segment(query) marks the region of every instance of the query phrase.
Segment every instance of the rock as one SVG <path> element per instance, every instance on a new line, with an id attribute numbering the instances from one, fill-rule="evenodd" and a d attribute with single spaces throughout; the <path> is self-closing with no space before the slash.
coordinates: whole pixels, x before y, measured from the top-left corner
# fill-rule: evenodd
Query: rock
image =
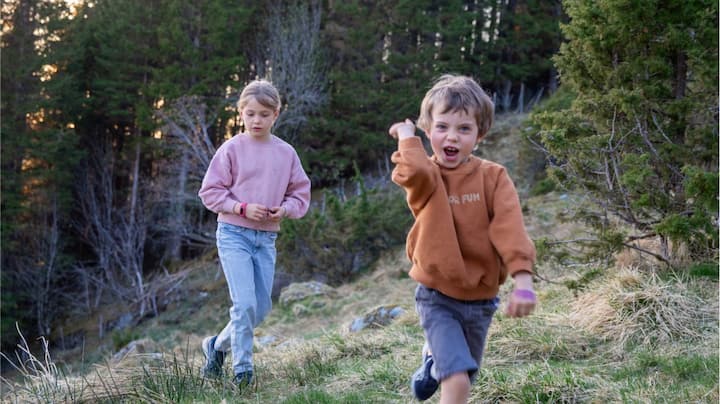
<path id="1" fill-rule="evenodd" d="M 365 328 L 377 328 L 389 325 L 394 319 L 404 313 L 406 310 L 399 306 L 380 306 L 368 312 L 364 317 L 354 319 L 349 328 L 350 332 L 357 332 Z"/>
<path id="2" fill-rule="evenodd" d="M 130 313 L 125 313 L 117 319 L 115 323 L 111 328 L 114 330 L 121 330 L 128 327 L 133 324 L 134 319 L 132 314 Z"/>
<path id="3" fill-rule="evenodd" d="M 259 348 L 263 348 L 270 345 L 274 343 L 278 340 L 278 337 L 274 335 L 266 335 L 255 338 L 255 343 Z"/>
<path id="4" fill-rule="evenodd" d="M 314 281 L 309 282 L 293 283 L 282 289 L 280 296 L 279 301 L 282 306 L 288 306 L 293 303 L 307 298 L 313 296 L 334 296 L 336 292 L 334 288 L 320 282 Z"/>
<path id="5" fill-rule="evenodd" d="M 134 358 L 137 359 L 141 357 L 147 359 L 162 359 L 162 354 L 159 350 L 159 348 L 155 342 L 147 338 L 132 341 L 112 356 L 111 362 L 116 364 L 125 361 L 130 358 Z"/>

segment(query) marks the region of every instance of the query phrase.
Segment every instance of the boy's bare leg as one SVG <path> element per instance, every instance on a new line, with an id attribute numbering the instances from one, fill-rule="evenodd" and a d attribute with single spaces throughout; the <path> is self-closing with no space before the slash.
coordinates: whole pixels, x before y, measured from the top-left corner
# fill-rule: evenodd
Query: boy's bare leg
<path id="1" fill-rule="evenodd" d="M 467 372 L 458 372 L 441 381 L 441 391 L 440 404 L 453 404 L 468 403 L 471 386 Z"/>

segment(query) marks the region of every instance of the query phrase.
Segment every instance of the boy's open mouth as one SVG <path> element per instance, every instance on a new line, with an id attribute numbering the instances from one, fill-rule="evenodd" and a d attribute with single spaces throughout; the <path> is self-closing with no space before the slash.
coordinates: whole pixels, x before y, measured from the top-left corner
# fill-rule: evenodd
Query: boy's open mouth
<path id="1" fill-rule="evenodd" d="M 443 149 L 446 156 L 451 157 L 455 157 L 459 152 L 459 150 L 458 149 L 454 147 L 448 146 Z"/>

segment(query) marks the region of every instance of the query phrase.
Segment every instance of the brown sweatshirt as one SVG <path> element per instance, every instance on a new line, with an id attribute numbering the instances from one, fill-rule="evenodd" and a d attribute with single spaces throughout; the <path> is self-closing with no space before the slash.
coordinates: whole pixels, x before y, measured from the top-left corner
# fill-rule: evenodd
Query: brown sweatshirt
<path id="1" fill-rule="evenodd" d="M 504 167 L 498 164 L 471 155 L 468 161 L 453 169 L 447 169 L 436 164 L 434 159 L 426 154 L 419 137 L 399 140 L 398 149 L 391 157 L 395 165 L 391 180 L 405 189 L 409 206 L 416 220 L 407 237 L 407 253 L 412 265 L 409 275 L 418 282 L 459 300 L 476 300 L 494 298 L 498 293 L 499 287 L 507 277 L 521 271 L 531 272 L 535 258 L 535 248 L 525 229 L 518 194 Z"/>

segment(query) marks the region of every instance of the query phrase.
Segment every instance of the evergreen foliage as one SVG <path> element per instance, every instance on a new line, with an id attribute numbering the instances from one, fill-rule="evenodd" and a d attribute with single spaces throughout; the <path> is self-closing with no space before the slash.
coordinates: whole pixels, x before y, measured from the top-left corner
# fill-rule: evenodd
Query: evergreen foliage
<path id="1" fill-rule="evenodd" d="M 279 13 L 285 24 L 271 23 L 279 16 L 251 1 L 103 0 L 70 4 L 47 0 L 15 0 L 3 5 L 2 146 L 2 345 L 12 347 L 16 320 L 31 334 L 52 334 L 61 313 L 90 313 L 106 301 L 120 302 L 137 316 L 158 308 L 149 279 L 165 273 L 162 269 L 213 246 L 214 215 L 202 207 L 196 195 L 207 154 L 238 130 L 234 101 L 244 84 L 258 75 L 278 78 L 282 51 L 295 51 L 289 39 L 300 40 L 288 31 L 277 37 L 266 30 L 303 26 L 296 21 L 303 13 Z M 397 119 L 417 116 L 421 97 L 436 76 L 449 71 L 476 76 L 491 94 L 500 92 L 507 105 L 523 105 L 518 92 L 540 94 L 540 88 L 552 88 L 550 54 L 559 45 L 557 3 L 530 0 L 498 1 L 358 1 L 326 2 L 299 0 L 272 4 L 321 16 L 318 32 L 323 51 L 303 60 L 312 66 L 320 82 L 317 103 L 298 109 L 309 87 L 294 86 L 301 71 L 284 65 L 284 103 L 294 109 L 288 132 L 277 134 L 292 137 L 315 188 L 340 186 L 360 172 L 386 175 L 390 169 L 389 156 L 395 146 L 387 135 L 388 126 Z M 319 273 L 340 261 L 338 281 L 368 265 L 382 246 L 402 242 L 409 218 L 401 198 L 367 190 L 349 200 L 327 195 L 324 208 L 306 219 L 323 232 L 318 236 L 344 256 L 319 255 L 319 242 L 311 249 L 281 245 L 279 250 L 299 251 L 324 264 L 312 266 Z M 305 236 L 304 223 L 289 223 L 283 243 L 295 244 L 290 235 Z M 183 145 L 177 136 L 180 131 L 191 140 Z M 202 142 L 202 150 L 196 154 L 191 142 Z"/>
<path id="2" fill-rule="evenodd" d="M 324 33 L 330 52 L 330 71 L 328 77 L 331 87 L 329 105 L 312 118 L 307 142 L 300 145 L 314 183 L 331 184 L 353 175 L 353 164 L 358 164 L 362 171 L 374 170 L 389 158 L 387 151 L 394 146 L 384 135 L 392 122 L 404 118 L 416 119 L 421 99 L 436 77 L 443 73 L 451 72 L 474 76 L 504 110 L 514 106 L 521 110 L 545 90 L 553 91 L 555 76 L 550 59 L 560 43 L 559 24 L 562 12 L 557 2 L 513 1 L 501 8 L 498 1 L 410 1 L 391 0 L 380 2 L 347 1 L 335 4 L 328 10 Z M 520 97 L 521 90 L 526 94 L 524 99 Z"/>
<path id="3" fill-rule="evenodd" d="M 65 298 L 64 283 L 68 277 L 66 270 L 71 259 L 64 247 L 69 211 L 73 201 L 71 191 L 72 171 L 79 156 L 76 147 L 76 141 L 65 128 L 53 120 L 53 110 L 46 102 L 47 83 L 52 70 L 46 64 L 54 48 L 56 36 L 65 28 L 66 5 L 47 1 L 17 1 L 13 8 L 3 8 L 3 25 L 12 28 L 2 35 L 3 66 L 2 83 L 2 273 L 2 347 L 14 339 L 16 323 L 39 335 L 49 333 L 52 321 L 62 308 L 57 304 Z"/>
<path id="4" fill-rule="evenodd" d="M 278 270 L 291 275 L 292 279 L 309 280 L 320 280 L 334 285 L 338 285 L 352 280 L 377 259 L 381 252 L 403 243 L 412 220 L 402 193 L 391 184 L 385 184 L 394 188 L 390 190 L 376 189 L 366 189 L 362 178 L 357 176 L 358 193 L 347 198 L 330 192 L 324 192 L 319 208 L 312 209 L 309 214 L 299 220 L 283 222 L 281 232 L 277 242 L 278 254 Z"/>
<path id="5" fill-rule="evenodd" d="M 664 249 L 654 257 L 671 264 L 676 263 L 684 249 L 695 259 L 717 259 L 718 237 L 718 129 L 718 12 L 717 3 L 708 1 L 676 2 L 653 0 L 631 2 L 578 0 L 563 2 L 571 21 L 562 27 L 569 42 L 563 44 L 556 60 L 564 86 L 568 86 L 576 95 L 570 108 L 537 113 L 534 120 L 542 127 L 541 140 L 551 159 L 551 173 L 558 184 L 584 190 L 593 203 L 577 211 L 573 219 L 586 221 L 596 229 L 598 238 L 595 247 L 609 253 L 625 247 L 640 248 L 632 241 L 658 237 Z"/>

